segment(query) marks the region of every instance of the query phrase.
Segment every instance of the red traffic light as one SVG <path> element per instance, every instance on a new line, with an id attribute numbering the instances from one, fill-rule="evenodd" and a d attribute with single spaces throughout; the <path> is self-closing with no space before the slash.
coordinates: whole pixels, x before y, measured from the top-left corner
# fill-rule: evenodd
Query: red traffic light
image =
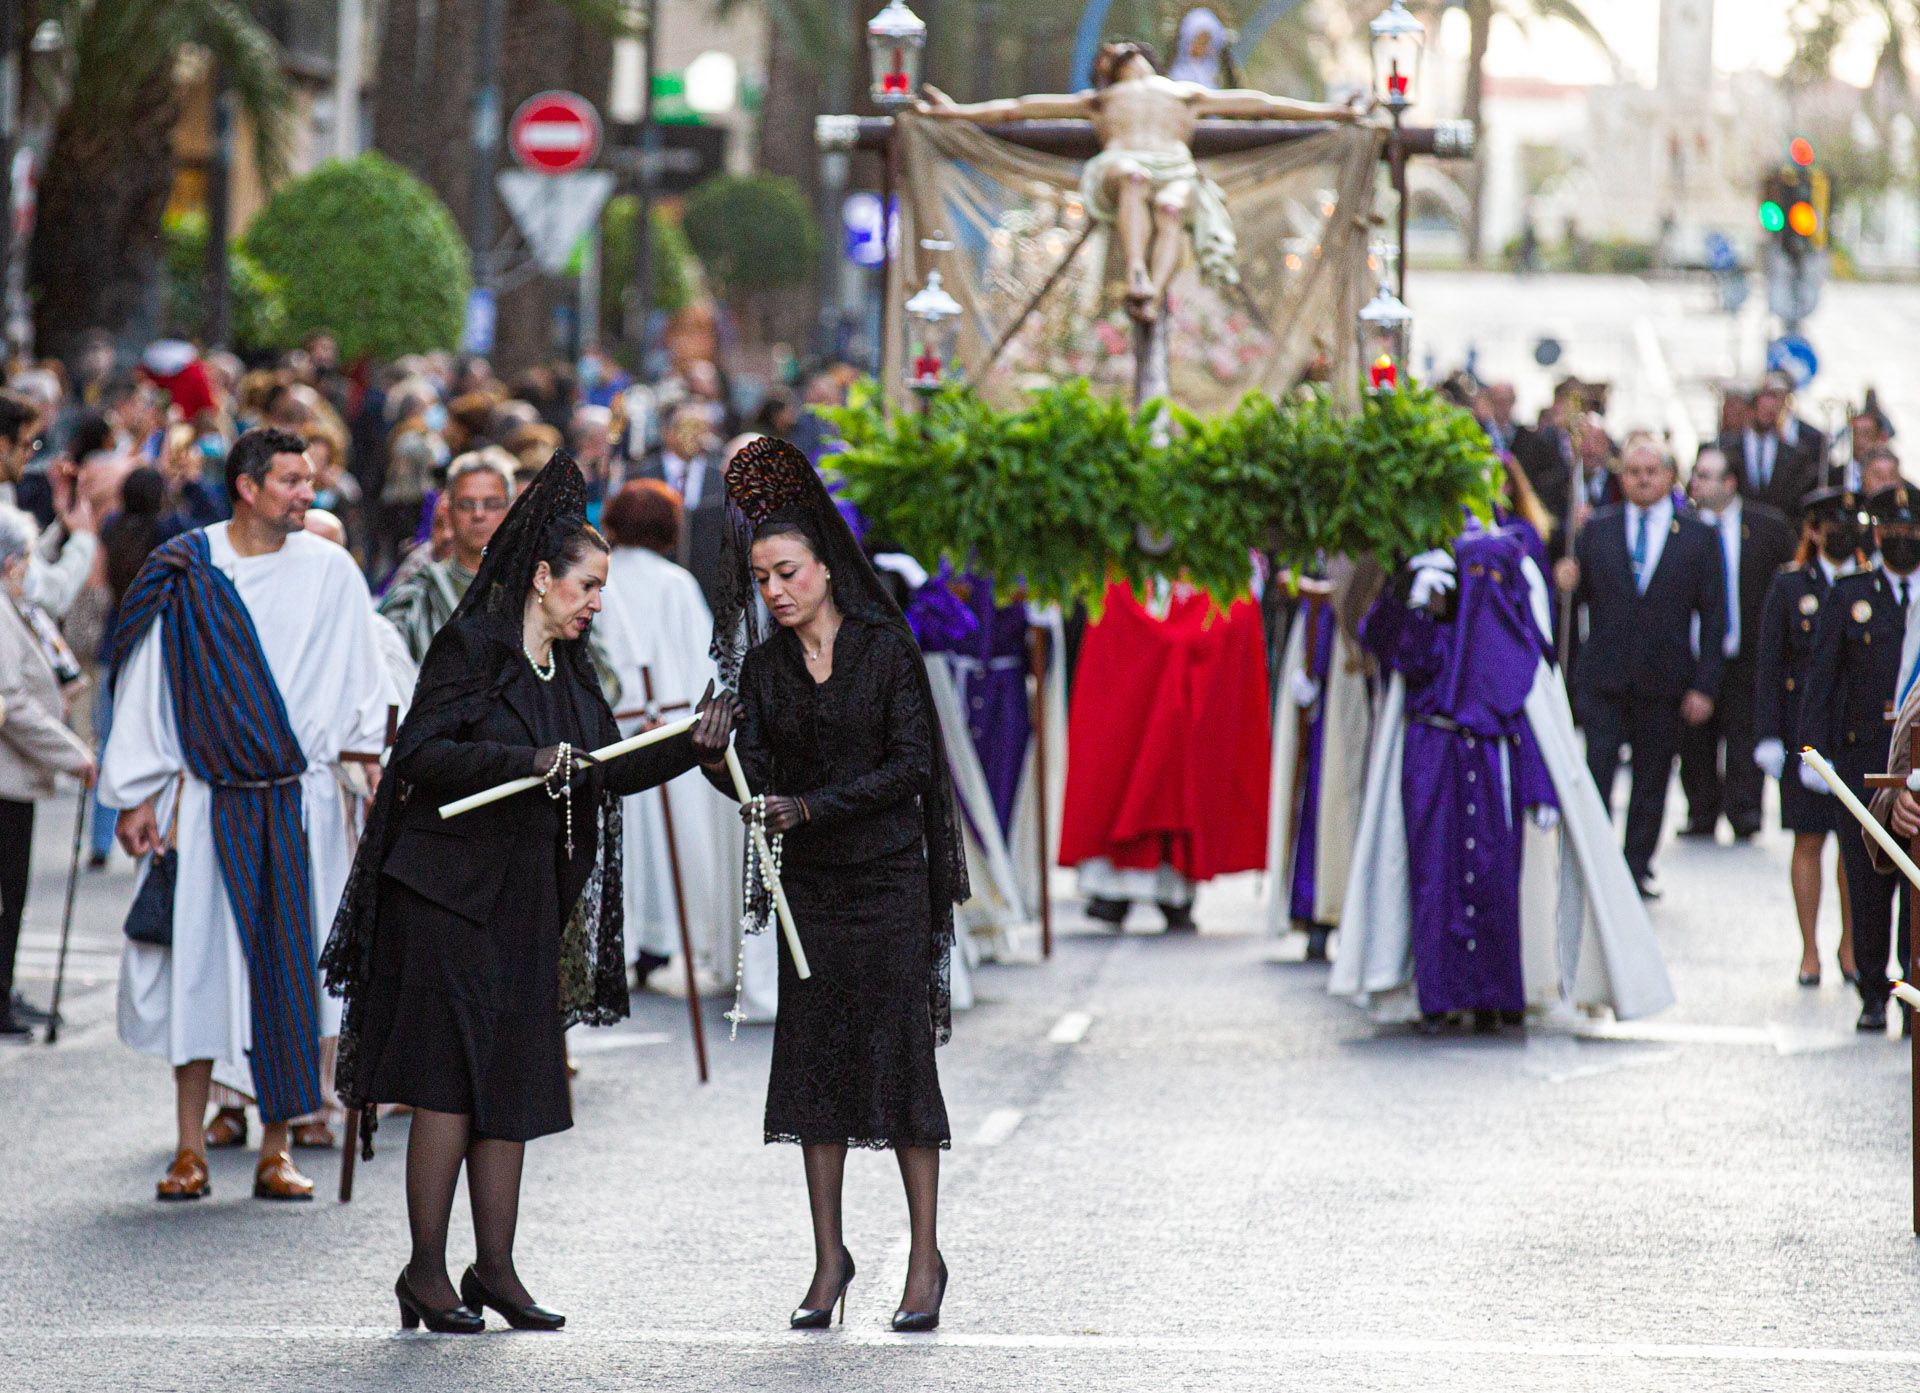
<path id="1" fill-rule="evenodd" d="M 1811 142 L 1804 137 L 1795 137 L 1790 142 L 1788 151 L 1790 158 L 1795 164 L 1804 167 L 1814 164 L 1815 152 Z"/>

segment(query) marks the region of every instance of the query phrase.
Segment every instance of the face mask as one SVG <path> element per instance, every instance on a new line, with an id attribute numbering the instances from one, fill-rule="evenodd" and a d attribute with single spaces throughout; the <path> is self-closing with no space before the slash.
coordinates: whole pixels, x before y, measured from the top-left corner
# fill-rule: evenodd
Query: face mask
<path id="1" fill-rule="evenodd" d="M 446 407 L 438 402 L 428 406 L 423 414 L 424 422 L 429 429 L 437 433 L 444 430 L 448 422 L 448 415 Z"/>
<path id="2" fill-rule="evenodd" d="M 1852 560 L 1857 546 L 1857 538 L 1852 528 L 1837 526 L 1824 531 L 1820 544 L 1821 554 L 1829 561 L 1837 565 Z"/>
<path id="3" fill-rule="evenodd" d="M 1901 535 L 1891 535 L 1883 538 L 1880 549 L 1883 561 L 1889 570 L 1904 575 L 1920 568 L 1920 537 Z"/>

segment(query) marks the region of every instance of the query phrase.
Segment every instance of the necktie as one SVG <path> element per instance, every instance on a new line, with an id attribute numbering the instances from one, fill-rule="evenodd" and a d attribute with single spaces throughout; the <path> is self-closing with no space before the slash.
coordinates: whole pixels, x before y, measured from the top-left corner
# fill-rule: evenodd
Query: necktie
<path id="1" fill-rule="evenodd" d="M 1764 489 L 1769 485 L 1774 468 L 1777 445 L 1777 439 L 1770 433 L 1761 437 L 1759 443 L 1760 454 L 1759 477 L 1759 488 Z"/>
<path id="2" fill-rule="evenodd" d="M 1722 518 L 1720 525 L 1727 618 L 1726 645 L 1729 657 L 1737 653 L 1739 642 L 1740 600 L 1733 550 L 1734 524 L 1731 518 Z"/>
<path id="3" fill-rule="evenodd" d="M 1637 592 L 1644 594 L 1646 587 L 1645 566 L 1648 542 L 1648 513 L 1643 509 L 1637 511 L 1637 520 L 1632 552 L 1632 567 L 1634 580 Z"/>

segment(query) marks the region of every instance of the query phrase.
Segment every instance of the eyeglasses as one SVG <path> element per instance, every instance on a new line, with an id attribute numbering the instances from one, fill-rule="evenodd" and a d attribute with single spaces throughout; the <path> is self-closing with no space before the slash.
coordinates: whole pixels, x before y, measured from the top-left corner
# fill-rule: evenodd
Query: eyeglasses
<path id="1" fill-rule="evenodd" d="M 458 500 L 451 505 L 454 511 L 470 515 L 504 513 L 509 505 L 507 499 L 483 498 Z"/>

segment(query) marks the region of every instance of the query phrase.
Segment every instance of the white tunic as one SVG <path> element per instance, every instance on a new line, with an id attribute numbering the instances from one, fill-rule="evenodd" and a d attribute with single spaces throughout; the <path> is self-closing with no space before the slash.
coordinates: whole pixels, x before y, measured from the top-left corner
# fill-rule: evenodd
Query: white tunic
<path id="1" fill-rule="evenodd" d="M 623 547 L 613 552 L 603 610 L 594 626 L 621 685 L 623 707 L 643 707 L 643 664 L 651 675 L 655 702 L 665 705 L 696 702 L 718 673 L 709 652 L 713 620 L 696 580 L 689 571 L 648 549 Z M 713 789 L 699 771 L 690 771 L 667 784 L 690 935 L 696 964 L 723 982 L 732 982 L 740 904 L 743 834 L 736 806 Z M 626 947 L 630 963 L 643 951 L 669 958 L 678 955 L 681 941 L 659 789 L 650 789 L 625 799 L 623 840 Z M 620 723 L 624 734 L 636 733 L 643 723 L 634 718 Z"/>
<path id="2" fill-rule="evenodd" d="M 346 815 L 333 768 L 342 750 L 380 751 L 388 702 L 395 697 L 376 644 L 371 599 L 360 572 L 345 549 L 307 533 L 294 534 L 277 553 L 243 559 L 235 553 L 223 522 L 206 529 L 212 562 L 233 581 L 256 629 L 266 661 L 308 765 L 300 782 L 310 855 L 312 931 L 316 956 L 330 930 L 352 859 Z M 213 1058 L 218 1081 L 249 1094 L 253 1085 L 246 1058 L 251 1042 L 247 967 L 214 849 L 208 785 L 187 773 L 180 805 L 173 945 L 169 948 L 126 942 L 119 983 L 119 1033 L 128 1046 L 176 1064 Z M 175 779 L 186 770 L 160 645 L 160 619 L 142 639 L 120 676 L 113 727 L 102 760 L 98 795 L 111 808 L 130 809 L 158 795 L 161 829 L 172 825 Z M 321 1034 L 337 1034 L 341 1003 L 320 991 Z"/>

